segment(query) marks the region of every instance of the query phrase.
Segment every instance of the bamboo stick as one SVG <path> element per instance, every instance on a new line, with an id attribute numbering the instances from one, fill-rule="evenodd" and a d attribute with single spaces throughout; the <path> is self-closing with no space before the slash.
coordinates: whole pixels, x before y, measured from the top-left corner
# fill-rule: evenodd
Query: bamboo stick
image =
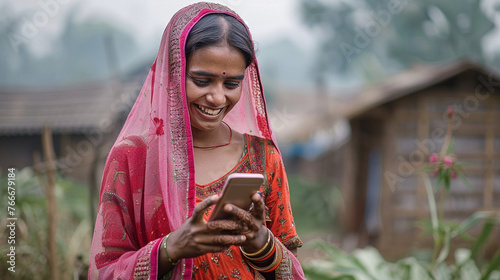
<path id="1" fill-rule="evenodd" d="M 56 244 L 57 222 L 57 203 L 55 195 L 55 169 L 54 152 L 51 129 L 47 126 L 45 126 L 42 135 L 42 144 L 45 161 L 47 177 L 47 184 L 46 188 L 48 217 L 48 237 L 47 235 L 49 254 L 48 258 L 50 273 L 50 279 L 55 280 L 59 280 L 57 250 Z"/>

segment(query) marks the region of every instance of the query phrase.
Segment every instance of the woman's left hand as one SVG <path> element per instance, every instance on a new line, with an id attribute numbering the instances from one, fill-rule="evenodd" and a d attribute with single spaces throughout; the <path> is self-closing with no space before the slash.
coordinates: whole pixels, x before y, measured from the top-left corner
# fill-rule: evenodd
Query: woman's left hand
<path id="1" fill-rule="evenodd" d="M 265 216 L 265 208 L 263 200 L 260 194 L 256 193 L 251 196 L 253 204 L 251 211 L 246 211 L 232 204 L 226 204 L 224 207 L 224 211 L 230 214 L 234 217 L 234 220 L 218 220 L 209 222 L 209 228 L 211 223 L 215 226 L 219 223 L 236 223 L 239 230 L 234 234 L 241 234 L 246 236 L 246 241 L 242 246 L 246 252 L 252 253 L 261 249 L 267 241 L 268 235 L 268 231 L 264 224 Z"/>

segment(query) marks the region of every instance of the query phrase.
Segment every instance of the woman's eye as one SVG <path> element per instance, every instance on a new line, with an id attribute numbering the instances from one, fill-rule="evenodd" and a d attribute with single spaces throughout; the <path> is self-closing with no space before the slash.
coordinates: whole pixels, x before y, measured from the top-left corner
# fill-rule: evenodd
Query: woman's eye
<path id="1" fill-rule="evenodd" d="M 239 87 L 240 86 L 240 82 L 227 82 L 225 83 L 226 87 L 227 87 L 231 89 L 234 89 Z"/>
<path id="2" fill-rule="evenodd" d="M 202 86 L 201 87 L 209 85 L 210 81 L 206 80 L 194 79 L 194 78 L 192 79 L 194 83 L 198 86 Z"/>

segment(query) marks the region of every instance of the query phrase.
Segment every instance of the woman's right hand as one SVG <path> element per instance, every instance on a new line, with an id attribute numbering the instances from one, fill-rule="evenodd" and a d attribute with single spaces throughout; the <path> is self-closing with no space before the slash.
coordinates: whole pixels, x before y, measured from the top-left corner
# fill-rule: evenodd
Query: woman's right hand
<path id="1" fill-rule="evenodd" d="M 216 204 L 219 198 L 216 194 L 200 202 L 195 208 L 191 217 L 177 230 L 171 233 L 167 241 L 167 246 L 169 257 L 175 261 L 185 258 L 192 258 L 212 252 L 220 252 L 232 245 L 242 245 L 246 240 L 246 235 L 236 235 L 226 234 L 229 232 L 239 230 L 239 224 L 232 222 L 224 223 L 208 224 L 204 219 L 204 214 L 210 206 Z"/>

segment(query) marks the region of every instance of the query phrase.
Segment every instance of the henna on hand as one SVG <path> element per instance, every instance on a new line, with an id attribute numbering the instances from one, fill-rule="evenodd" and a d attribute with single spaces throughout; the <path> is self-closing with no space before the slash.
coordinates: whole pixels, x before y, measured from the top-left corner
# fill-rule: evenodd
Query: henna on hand
<path id="1" fill-rule="evenodd" d="M 256 223 L 252 214 L 248 212 L 239 211 L 235 214 L 238 219 L 239 224 L 240 222 L 241 232 L 242 234 L 249 235 L 247 234 L 254 235 L 260 228 L 260 224 Z"/>
<path id="2" fill-rule="evenodd" d="M 226 246 L 235 245 L 239 245 L 243 244 L 246 240 L 245 238 L 240 238 L 239 236 L 227 235 L 218 235 L 214 236 L 214 243 L 216 244 L 220 244 Z"/>
<path id="3" fill-rule="evenodd" d="M 240 231 L 242 227 L 240 223 L 236 221 L 232 220 L 216 220 L 207 223 L 207 228 L 212 231 Z"/>

